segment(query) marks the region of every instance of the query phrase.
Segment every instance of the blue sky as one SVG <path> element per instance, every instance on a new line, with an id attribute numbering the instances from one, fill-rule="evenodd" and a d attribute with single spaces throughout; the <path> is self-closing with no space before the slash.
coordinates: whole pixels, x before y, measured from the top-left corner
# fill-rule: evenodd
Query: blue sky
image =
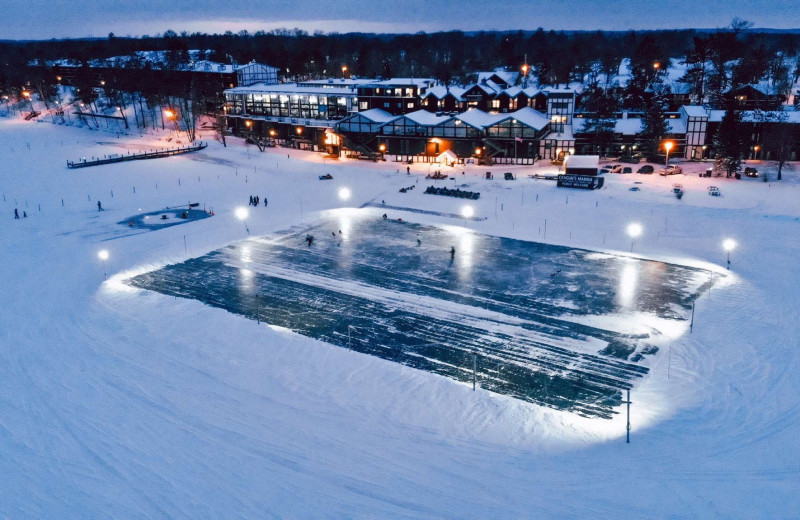
<path id="1" fill-rule="evenodd" d="M 736 16 L 752 21 L 756 27 L 785 28 L 800 28 L 796 1 L 776 0 L 676 1 L 628 0 L 582 1 L 576 0 L 507 0 L 498 2 L 457 0 L 342 0 L 330 1 L 294 0 L 105 0 L 1 0 L 0 5 L 6 23 L 0 25 L 0 39 L 43 39 L 57 37 L 106 36 L 110 31 L 121 36 L 163 33 L 166 29 L 211 32 L 268 30 L 282 27 L 324 31 L 407 32 L 447 30 L 535 29 L 541 26 L 547 29 L 621 30 L 632 29 L 709 28 L 725 26 Z"/>

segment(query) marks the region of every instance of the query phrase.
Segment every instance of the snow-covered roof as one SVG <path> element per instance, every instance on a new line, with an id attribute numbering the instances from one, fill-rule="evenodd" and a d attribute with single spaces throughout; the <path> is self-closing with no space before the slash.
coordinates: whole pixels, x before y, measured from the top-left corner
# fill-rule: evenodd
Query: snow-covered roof
<path id="1" fill-rule="evenodd" d="M 429 87 L 435 83 L 435 80 L 431 78 L 388 78 L 390 79 L 378 80 L 373 80 L 363 85 L 365 86 L 386 87 L 397 86 L 407 86 L 411 85 L 423 88 Z"/>
<path id="2" fill-rule="evenodd" d="M 565 168 L 597 169 L 598 167 L 600 157 L 597 155 L 569 155 L 565 161 Z"/>
<path id="3" fill-rule="evenodd" d="M 428 90 L 422 97 L 423 99 L 431 96 L 437 99 L 442 99 L 449 95 L 453 96 L 457 101 L 463 101 L 462 95 L 466 89 L 456 86 L 450 86 L 449 89 L 443 85 L 436 85 Z"/>
<path id="4" fill-rule="evenodd" d="M 537 130 L 541 130 L 549 123 L 549 119 L 542 113 L 530 107 L 525 107 L 506 115 L 515 119 L 521 123 Z"/>
<path id="5" fill-rule="evenodd" d="M 689 117 L 708 117 L 708 113 L 704 107 L 697 105 L 683 105 L 680 110 L 684 111 Z"/>
<path id="6" fill-rule="evenodd" d="M 459 120 L 473 127 L 481 129 L 493 125 L 502 120 L 507 118 L 509 114 L 501 114 L 489 113 L 473 108 L 454 117 Z"/>
<path id="7" fill-rule="evenodd" d="M 385 123 L 392 120 L 397 118 L 398 116 L 392 114 L 381 109 L 375 108 L 356 113 L 352 117 L 359 115 L 365 118 L 377 123 Z"/>
<path id="8" fill-rule="evenodd" d="M 362 78 L 327 78 L 329 79 L 310 80 L 295 83 L 301 86 L 328 86 L 351 87 L 367 85 L 377 81 L 376 79 Z"/>
<path id="9" fill-rule="evenodd" d="M 276 94 L 290 95 L 295 94 L 316 94 L 321 96 L 340 95 L 355 95 L 356 93 L 352 87 L 336 87 L 301 85 L 291 83 L 274 85 L 274 84 L 257 83 L 249 86 L 241 86 L 225 90 L 225 93 L 239 94 L 244 93 L 253 93 Z"/>
<path id="10" fill-rule="evenodd" d="M 490 81 L 493 76 L 496 76 L 506 84 L 512 86 L 516 84 L 520 75 L 520 73 L 516 71 L 510 71 L 500 68 L 493 71 L 482 71 L 477 73 L 478 82 L 482 82 L 484 80 Z"/>
<path id="11" fill-rule="evenodd" d="M 620 118 L 615 120 L 615 125 L 614 132 L 626 136 L 633 136 L 641 133 L 643 126 L 643 118 Z M 666 118 L 667 126 L 667 131 L 672 134 L 686 134 L 686 129 L 684 123 L 681 118 Z M 588 119 L 584 118 L 575 118 L 573 121 L 573 128 L 576 133 L 583 133 L 585 126 Z"/>
<path id="12" fill-rule="evenodd" d="M 453 118 L 452 116 L 444 115 L 438 115 L 435 113 L 424 110 L 418 110 L 407 114 L 403 116 L 418 124 L 425 126 L 435 126 Z"/>

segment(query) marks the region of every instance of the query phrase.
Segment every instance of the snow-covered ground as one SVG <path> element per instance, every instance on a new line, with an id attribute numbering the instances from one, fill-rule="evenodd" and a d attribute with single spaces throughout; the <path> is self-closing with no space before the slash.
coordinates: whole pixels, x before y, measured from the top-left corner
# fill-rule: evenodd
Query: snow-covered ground
<path id="1" fill-rule="evenodd" d="M 9 518 L 431 517 L 786 518 L 800 515 L 800 405 L 795 394 L 800 381 L 799 275 L 800 175 L 788 170 L 781 182 L 697 178 L 705 164 L 686 164 L 686 176 L 607 175 L 606 188 L 592 192 L 556 188 L 553 182 L 528 178 L 555 167 L 470 167 L 438 185 L 458 185 L 483 195 L 471 203 L 479 220 L 455 219 L 465 201 L 423 194 L 428 166 L 415 164 L 409 177 L 401 164 L 327 160 L 308 152 L 271 149 L 263 153 L 235 138 L 194 155 L 75 170 L 66 169 L 66 160 L 168 145 L 157 136 L 131 137 L 13 119 L 0 119 L 0 216 L 0 305 L 0 513 Z M 250 208 L 247 224 L 253 237 L 317 222 L 328 210 L 374 203 L 433 211 L 439 214 L 391 210 L 391 216 L 426 224 L 468 227 L 486 234 L 631 254 L 626 225 L 637 220 L 645 229 L 633 246 L 634 255 L 724 271 L 723 238 L 735 238 L 731 273 L 697 302 L 693 334 L 677 329 L 671 347 L 653 358 L 649 375 L 632 391 L 632 444 L 626 444 L 624 412 L 610 420 L 585 418 L 479 390 L 453 380 L 319 342 L 201 304 L 132 288 L 123 281 L 132 275 L 197 256 L 248 237 L 244 225 L 233 213 L 253 195 L 269 198 L 269 207 Z M 120 225 L 127 217 L 192 201 L 215 209 L 214 217 L 148 232 Z M 672 184 L 682 183 L 687 194 L 679 201 L 671 194 Z M 99 250 L 109 251 L 106 283 Z M 336 195 L 343 186 L 353 193 L 346 203 Z M 719 186 L 722 197 L 707 196 L 708 185 Z M 516 181 L 501 180 L 503 171 L 517 171 Z M 330 172 L 334 180 L 320 182 L 317 175 Z M 13 221 L 14 207 L 29 217 Z M 401 194 L 399 188 L 419 183 L 417 189 Z M 488 169 L 497 180 L 482 179 Z"/>

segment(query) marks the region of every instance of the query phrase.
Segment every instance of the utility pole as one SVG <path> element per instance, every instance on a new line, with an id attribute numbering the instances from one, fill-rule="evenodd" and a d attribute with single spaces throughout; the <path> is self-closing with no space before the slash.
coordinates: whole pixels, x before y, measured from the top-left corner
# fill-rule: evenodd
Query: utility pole
<path id="1" fill-rule="evenodd" d="M 627 393 L 627 400 L 622 402 L 627 405 L 627 413 L 626 436 L 626 443 L 630 444 L 630 432 L 631 428 L 630 421 L 630 405 L 632 404 L 630 398 L 630 391 L 628 388 Z"/>

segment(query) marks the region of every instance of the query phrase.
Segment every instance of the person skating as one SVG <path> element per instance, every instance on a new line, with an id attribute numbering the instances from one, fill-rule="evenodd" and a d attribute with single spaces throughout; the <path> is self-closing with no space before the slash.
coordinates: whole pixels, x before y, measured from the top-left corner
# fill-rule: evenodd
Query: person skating
<path id="1" fill-rule="evenodd" d="M 251 195 L 249 198 L 249 204 L 251 207 L 254 203 L 254 197 Z"/>
<path id="2" fill-rule="evenodd" d="M 309 234 L 307 234 L 305 239 L 307 243 L 307 245 L 309 248 L 312 244 L 314 239 L 313 235 Z"/>
<path id="3" fill-rule="evenodd" d="M 451 260 L 454 259 L 456 251 L 454 247 L 451 247 L 450 253 L 451 259 Z"/>
<path id="4" fill-rule="evenodd" d="M 264 201 L 264 207 L 267 207 L 268 205 L 268 200 L 265 196 Z"/>
<path id="5" fill-rule="evenodd" d="M 14 217 L 15 219 L 19 219 L 20 218 L 19 215 L 18 210 L 16 207 L 14 210 Z"/>
<path id="6" fill-rule="evenodd" d="M 383 220 L 387 220 L 388 218 L 388 216 L 385 212 L 382 216 Z"/>
<path id="7" fill-rule="evenodd" d="M 97 203 L 98 211 L 103 211 L 102 204 L 101 206 L 101 201 L 98 200 Z"/>

